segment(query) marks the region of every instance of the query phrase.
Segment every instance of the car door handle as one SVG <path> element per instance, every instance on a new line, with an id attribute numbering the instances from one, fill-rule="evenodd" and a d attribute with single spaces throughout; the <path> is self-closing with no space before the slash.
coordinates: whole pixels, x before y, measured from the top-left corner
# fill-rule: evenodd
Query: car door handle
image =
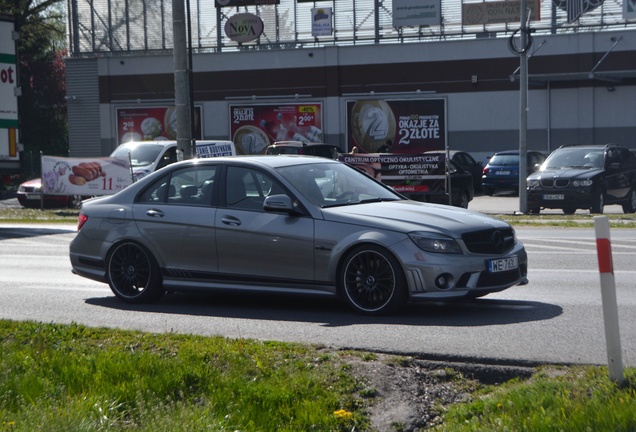
<path id="1" fill-rule="evenodd" d="M 155 217 L 160 218 L 164 216 L 164 214 L 162 211 L 154 209 L 149 209 L 146 213 L 147 215 L 151 217 Z"/>
<path id="2" fill-rule="evenodd" d="M 223 223 L 227 225 L 237 226 L 241 225 L 241 220 L 233 216 L 225 216 L 221 218 L 222 223 Z"/>

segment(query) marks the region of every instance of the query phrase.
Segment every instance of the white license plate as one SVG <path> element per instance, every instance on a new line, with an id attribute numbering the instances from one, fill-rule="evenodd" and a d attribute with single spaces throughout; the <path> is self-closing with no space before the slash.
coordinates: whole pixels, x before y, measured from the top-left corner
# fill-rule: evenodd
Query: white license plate
<path id="1" fill-rule="evenodd" d="M 511 257 L 502 259 L 492 260 L 488 262 L 488 266 L 489 272 L 493 273 L 500 272 L 517 269 L 518 267 L 518 256 L 513 256 Z"/>
<path id="2" fill-rule="evenodd" d="M 28 200 L 39 200 L 41 199 L 41 195 L 27 195 L 26 198 Z"/>
<path id="3" fill-rule="evenodd" d="M 495 175 L 510 175 L 511 172 L 509 171 L 499 171 L 495 172 Z"/>
<path id="4" fill-rule="evenodd" d="M 564 194 L 544 194 L 543 197 L 544 200 L 564 200 Z"/>

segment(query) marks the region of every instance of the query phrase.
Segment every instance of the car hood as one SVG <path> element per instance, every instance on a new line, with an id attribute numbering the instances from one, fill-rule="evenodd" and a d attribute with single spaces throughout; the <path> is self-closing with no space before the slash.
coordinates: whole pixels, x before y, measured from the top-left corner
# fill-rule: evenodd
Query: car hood
<path id="1" fill-rule="evenodd" d="M 454 237 L 459 237 L 462 233 L 491 228 L 505 228 L 510 227 L 506 222 L 480 213 L 456 207 L 404 200 L 398 201 L 349 205 L 323 209 L 324 218 L 329 221 L 345 223 L 354 223 L 366 226 L 402 232 L 423 231 L 439 232 Z"/>
<path id="2" fill-rule="evenodd" d="M 538 180 L 542 178 L 547 178 L 554 179 L 558 178 L 567 179 L 585 179 L 590 178 L 602 173 L 604 169 L 596 168 L 562 168 L 560 169 L 547 169 L 543 171 L 537 171 L 528 176 L 528 180 Z"/>
<path id="3" fill-rule="evenodd" d="M 40 178 L 36 178 L 36 179 L 29 180 L 21 184 L 20 186 L 27 187 L 31 187 L 40 188 L 41 186 L 41 180 Z"/>

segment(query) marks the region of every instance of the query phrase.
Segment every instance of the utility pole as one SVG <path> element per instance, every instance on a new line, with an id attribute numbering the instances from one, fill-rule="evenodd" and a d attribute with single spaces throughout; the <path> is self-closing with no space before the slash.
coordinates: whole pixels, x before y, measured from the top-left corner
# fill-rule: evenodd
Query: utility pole
<path id="1" fill-rule="evenodd" d="M 527 151 L 527 125 L 528 103 L 528 50 L 530 46 L 528 23 L 528 15 L 527 0 L 521 0 L 520 11 L 520 46 L 522 47 L 520 51 L 520 115 L 519 148 L 519 207 L 520 213 L 525 214 L 528 212 L 527 192 Z"/>
<path id="2" fill-rule="evenodd" d="M 177 148 L 184 160 L 193 158 L 192 149 L 192 130 L 190 92 L 190 79 L 188 59 L 188 52 L 186 40 L 186 20 L 185 9 L 183 0 L 172 0 L 173 18 L 173 31 L 174 45 L 173 49 L 174 65 L 175 87 L 175 102 L 177 126 Z"/>

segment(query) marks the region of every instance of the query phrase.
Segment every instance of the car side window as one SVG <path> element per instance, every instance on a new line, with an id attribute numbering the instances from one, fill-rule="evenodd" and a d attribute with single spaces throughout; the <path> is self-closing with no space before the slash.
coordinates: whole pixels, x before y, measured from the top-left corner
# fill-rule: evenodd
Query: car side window
<path id="1" fill-rule="evenodd" d="M 265 173 L 256 170 L 233 166 L 227 168 L 227 175 L 225 185 L 226 206 L 230 208 L 249 210 L 263 210 L 263 204 L 266 197 L 272 195 L 285 193 L 284 188 L 275 180 Z"/>
<path id="2" fill-rule="evenodd" d="M 166 150 L 164 154 L 162 156 L 157 166 L 157 170 L 162 168 L 177 161 L 177 159 L 176 148 L 171 148 L 167 150 Z"/>
<path id="3" fill-rule="evenodd" d="M 198 205 L 209 206 L 213 205 L 214 191 L 214 182 L 217 170 L 216 166 L 205 165 L 185 168 L 171 173 L 154 182 L 139 195 L 137 199 L 137 203 L 155 203 L 189 205 Z"/>

